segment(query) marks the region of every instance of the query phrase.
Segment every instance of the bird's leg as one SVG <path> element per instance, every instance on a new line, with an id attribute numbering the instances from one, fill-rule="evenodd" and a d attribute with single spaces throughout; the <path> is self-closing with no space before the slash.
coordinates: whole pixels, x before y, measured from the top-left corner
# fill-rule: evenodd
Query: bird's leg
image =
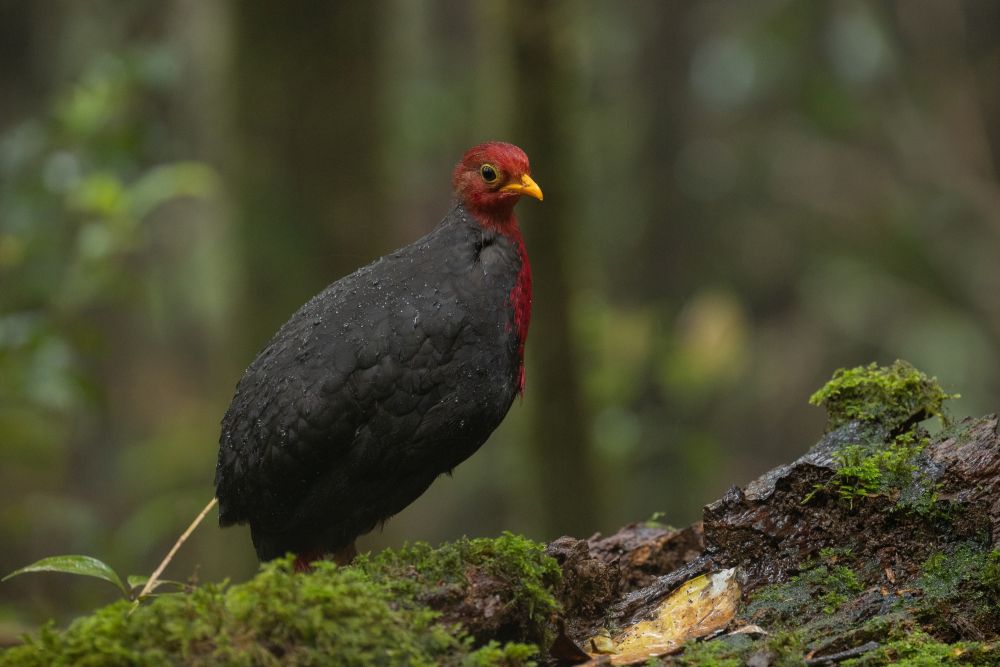
<path id="1" fill-rule="evenodd" d="M 322 550 L 312 550 L 298 554 L 293 564 L 293 571 L 296 573 L 308 572 L 312 570 L 312 563 L 322 558 L 324 554 Z"/>
<path id="2" fill-rule="evenodd" d="M 293 565 L 293 570 L 297 573 L 308 572 L 312 570 L 312 563 L 323 558 L 328 557 L 340 566 L 345 566 L 350 564 L 358 554 L 354 540 L 349 545 L 329 553 L 319 550 L 306 551 L 297 555 Z"/>
<path id="3" fill-rule="evenodd" d="M 357 555 L 356 543 L 353 541 L 345 547 L 341 549 L 334 551 L 331 558 L 340 566 L 349 565 Z"/>

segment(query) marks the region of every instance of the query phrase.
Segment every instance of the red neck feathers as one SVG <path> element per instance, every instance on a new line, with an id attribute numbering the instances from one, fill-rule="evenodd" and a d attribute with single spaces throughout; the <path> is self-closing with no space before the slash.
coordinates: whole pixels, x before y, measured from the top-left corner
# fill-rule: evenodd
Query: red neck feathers
<path id="1" fill-rule="evenodd" d="M 515 222 L 516 241 L 521 260 L 521 267 L 514 286 L 509 298 L 514 314 L 514 326 L 519 345 L 518 351 L 521 363 L 518 384 L 519 393 L 523 394 L 525 385 L 524 355 L 525 347 L 532 311 L 532 279 L 530 263 L 522 236 L 516 226 Z"/>
<path id="2" fill-rule="evenodd" d="M 518 339 L 518 351 L 521 363 L 517 390 L 523 395 L 525 384 L 524 353 L 532 312 L 532 280 L 531 267 L 524 240 L 515 215 L 511 211 L 506 218 L 490 217 L 477 211 L 466 203 L 466 207 L 481 226 L 494 230 L 510 239 L 517 249 L 521 264 L 514 286 L 509 295 L 508 300 L 513 312 L 513 326 Z"/>
<path id="3" fill-rule="evenodd" d="M 521 364 L 519 383 L 519 392 L 524 390 L 524 349 L 531 317 L 532 283 L 530 265 L 524 243 L 513 208 L 524 194 L 541 200 L 541 190 L 530 177 L 530 169 L 526 154 L 515 145 L 499 142 L 488 142 L 471 148 L 456 166 L 452 176 L 455 192 L 467 210 L 481 226 L 504 235 L 515 244 L 521 259 L 521 267 L 509 297 L 509 302 L 513 311 L 513 326 L 518 339 Z"/>

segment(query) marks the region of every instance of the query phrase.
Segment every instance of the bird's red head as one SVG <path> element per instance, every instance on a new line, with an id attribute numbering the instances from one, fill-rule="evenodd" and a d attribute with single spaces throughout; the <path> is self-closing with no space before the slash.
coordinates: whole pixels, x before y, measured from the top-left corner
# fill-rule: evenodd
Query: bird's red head
<path id="1" fill-rule="evenodd" d="M 540 187 L 531 179 L 528 159 L 524 151 L 512 144 L 500 142 L 487 142 L 469 149 L 453 171 L 453 183 L 455 192 L 465 206 L 481 223 L 503 230 L 514 224 L 513 208 L 522 195 L 530 196 L 542 201 L 543 196 Z"/>

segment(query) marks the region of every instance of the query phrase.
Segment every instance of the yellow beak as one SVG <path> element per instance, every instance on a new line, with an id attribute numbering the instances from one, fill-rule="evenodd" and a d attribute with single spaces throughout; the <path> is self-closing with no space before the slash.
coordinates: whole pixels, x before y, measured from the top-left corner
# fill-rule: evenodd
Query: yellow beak
<path id="1" fill-rule="evenodd" d="M 500 191 L 513 192 L 522 195 L 527 195 L 542 201 L 543 197 L 542 191 L 535 181 L 529 175 L 522 175 L 520 183 L 511 183 L 500 188 Z"/>

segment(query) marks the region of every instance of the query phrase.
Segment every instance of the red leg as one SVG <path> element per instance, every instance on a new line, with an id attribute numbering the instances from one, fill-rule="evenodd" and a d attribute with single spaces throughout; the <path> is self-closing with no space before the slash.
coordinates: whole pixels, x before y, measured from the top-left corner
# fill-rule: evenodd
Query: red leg
<path id="1" fill-rule="evenodd" d="M 307 572 L 312 570 L 312 563 L 329 555 L 331 560 L 341 566 L 349 565 L 357 555 L 356 543 L 352 542 L 343 548 L 327 554 L 321 550 L 315 550 L 303 552 L 297 555 L 293 567 L 295 573 Z"/>
<path id="2" fill-rule="evenodd" d="M 294 572 L 298 573 L 307 572 L 312 570 L 312 563 L 322 558 L 324 554 L 321 550 L 316 550 L 314 551 L 308 551 L 298 554 L 294 562 L 293 567 Z"/>

